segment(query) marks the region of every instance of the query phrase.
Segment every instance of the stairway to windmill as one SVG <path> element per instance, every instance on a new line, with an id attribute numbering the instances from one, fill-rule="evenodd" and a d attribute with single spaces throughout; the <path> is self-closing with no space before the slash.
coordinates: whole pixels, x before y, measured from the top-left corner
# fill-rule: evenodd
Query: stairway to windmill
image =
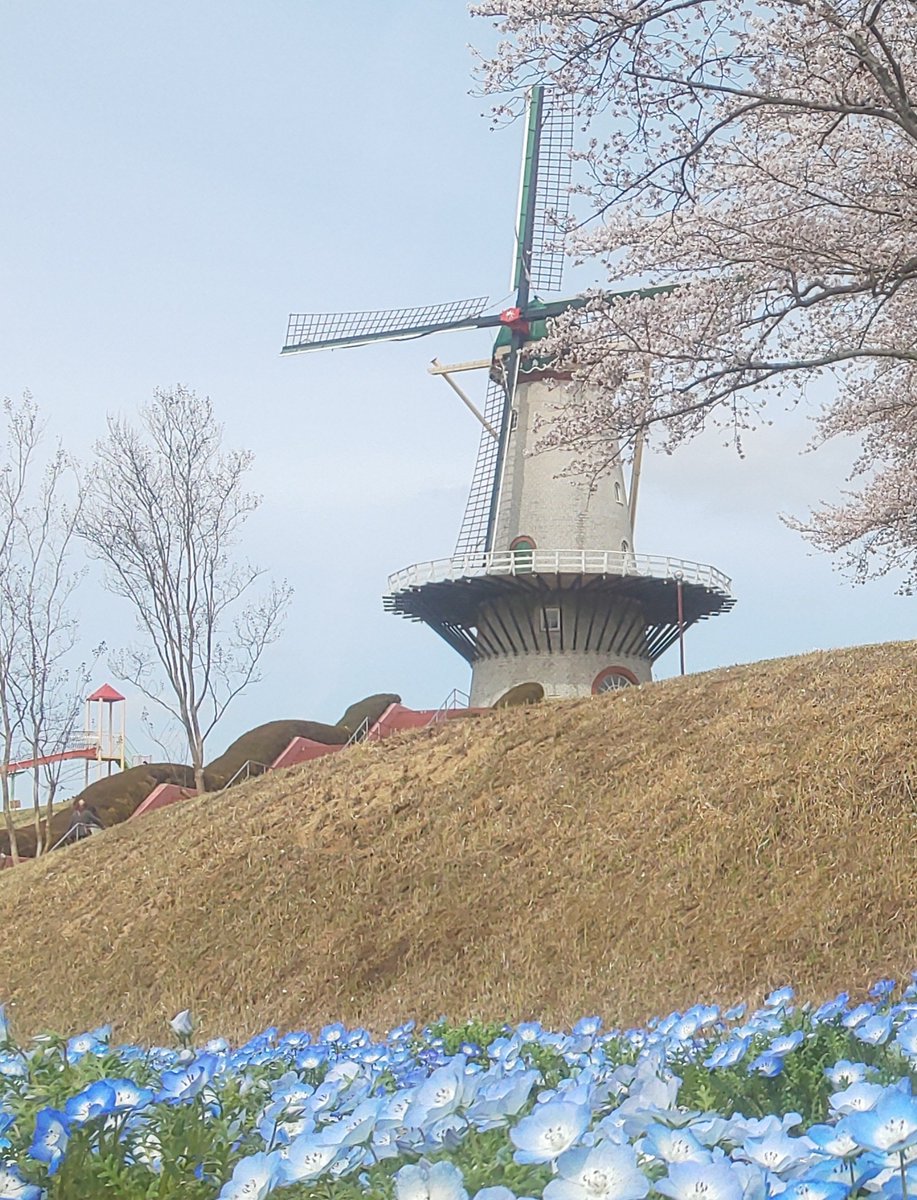
<path id="1" fill-rule="evenodd" d="M 598 397 L 537 351 L 552 318 L 586 305 L 584 296 L 545 301 L 542 294 L 561 290 L 564 255 L 559 232 L 567 215 L 572 174 L 573 111 L 568 98 L 536 85 L 528 94 L 512 285 L 516 303 L 499 313 L 489 313 L 486 297 L 410 309 L 290 315 L 282 353 L 291 354 L 466 330 L 497 330 L 488 358 L 449 366 L 435 361 L 430 372 L 443 376 L 481 424 L 480 445 L 456 547 L 452 557 L 412 565 L 391 575 L 384 606 L 390 613 L 427 624 L 471 665 L 470 705 L 490 706 L 511 687 L 540 686 L 546 697 L 577 697 L 651 681 L 654 662 L 678 641 L 684 674 L 684 633 L 691 625 L 732 608 L 731 580 L 715 568 L 668 555 L 637 554 L 634 533 L 643 442 L 637 439 L 629 484 L 619 461 L 597 483 L 571 473 L 572 450 L 539 448 L 538 443 L 563 386 L 580 402 Z M 479 369 L 488 374 L 483 410 L 476 405 L 454 379 L 459 373 Z M 652 287 L 608 294 L 613 304 L 670 290 Z"/>

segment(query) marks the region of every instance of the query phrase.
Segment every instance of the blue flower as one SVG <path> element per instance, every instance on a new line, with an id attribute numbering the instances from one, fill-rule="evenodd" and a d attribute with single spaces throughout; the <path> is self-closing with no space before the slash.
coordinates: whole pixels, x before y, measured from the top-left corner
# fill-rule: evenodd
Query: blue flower
<path id="1" fill-rule="evenodd" d="M 710 1160 L 709 1152 L 689 1129 L 675 1129 L 659 1124 L 653 1124 L 647 1130 L 641 1148 L 644 1153 L 652 1156 L 666 1163 L 690 1161 L 702 1162 Z"/>
<path id="2" fill-rule="evenodd" d="M 845 1200 L 850 1188 L 843 1183 L 817 1180 L 811 1177 L 791 1183 L 781 1194 L 781 1200 Z"/>
<path id="3" fill-rule="evenodd" d="M 807 1164 L 813 1158 L 813 1144 L 806 1138 L 795 1138 L 781 1132 L 771 1134 L 761 1138 L 748 1138 L 742 1144 L 740 1153 L 743 1158 L 775 1174 L 781 1175 Z"/>
<path id="4" fill-rule="evenodd" d="M 620 1145 L 606 1141 L 594 1147 L 582 1147 L 567 1151 L 557 1161 L 557 1176 L 548 1183 L 544 1190 L 544 1200 L 644 1200 L 650 1189 L 649 1179 L 637 1168 L 635 1152 L 630 1145 Z"/>
<path id="5" fill-rule="evenodd" d="M 834 999 L 823 1004 L 813 1012 L 813 1020 L 816 1024 L 825 1022 L 831 1020 L 845 1010 L 849 1000 L 849 993 L 843 992 L 837 995 Z"/>
<path id="6" fill-rule="evenodd" d="M 879 1200 L 911 1200 L 917 1193 L 917 1167 L 913 1164 L 905 1169 L 903 1181 L 899 1170 L 894 1170 L 876 1190 L 872 1195 Z"/>
<path id="7" fill-rule="evenodd" d="M 395 1192 L 396 1200 L 469 1200 L 461 1172 L 455 1165 L 447 1161 L 441 1161 L 431 1165 L 423 1160 L 419 1163 L 402 1167 L 394 1176 Z"/>
<path id="8" fill-rule="evenodd" d="M 824 1158 L 813 1163 L 806 1172 L 805 1179 L 823 1182 L 839 1183 L 856 1193 L 881 1172 L 886 1161 L 886 1157 L 862 1153 L 857 1158 Z"/>
<path id="9" fill-rule="evenodd" d="M 853 1029 L 871 1016 L 875 1014 L 875 1005 L 868 1003 L 862 1003 L 846 1014 L 841 1023 L 848 1029 Z"/>
<path id="10" fill-rule="evenodd" d="M 383 1102 L 382 1097 L 377 1097 L 362 1103 L 351 1113 L 324 1126 L 314 1135 L 317 1141 L 330 1145 L 350 1147 L 371 1139 Z"/>
<path id="11" fill-rule="evenodd" d="M 601 1029 L 602 1022 L 602 1018 L 598 1016 L 582 1017 L 573 1027 L 572 1032 L 575 1035 L 596 1036 Z"/>
<path id="12" fill-rule="evenodd" d="M 47 1164 L 49 1174 L 55 1174 L 64 1155 L 69 1137 L 67 1116 L 52 1108 L 44 1108 L 37 1113 L 32 1144 L 29 1153 L 32 1158 Z"/>
<path id="13" fill-rule="evenodd" d="M 825 1068 L 825 1075 L 836 1089 L 846 1088 L 855 1083 L 865 1080 L 866 1076 L 866 1067 L 864 1063 L 839 1060 L 833 1066 Z"/>
<path id="14" fill-rule="evenodd" d="M 794 995 L 794 989 L 788 985 L 771 992 L 765 999 L 765 1006 L 769 1008 L 784 1008 L 792 1002 Z"/>
<path id="15" fill-rule="evenodd" d="M 911 1018 L 899 1027 L 895 1040 L 896 1044 L 902 1052 L 910 1058 L 917 1057 L 917 1018 Z"/>
<path id="16" fill-rule="evenodd" d="M 850 1134 L 862 1147 L 880 1153 L 894 1153 L 905 1149 L 917 1143 L 917 1099 L 894 1088 L 887 1090 L 872 1110 L 853 1114 L 847 1118 L 845 1125 Z"/>
<path id="17" fill-rule="evenodd" d="M 684 1162 L 670 1164 L 667 1176 L 655 1183 L 655 1190 L 674 1200 L 743 1200 L 743 1184 L 741 1176 L 731 1163 L 719 1161 L 706 1163 Z"/>
<path id="18" fill-rule="evenodd" d="M 550 1100 L 542 1104 L 510 1130 L 510 1139 L 517 1148 L 514 1155 L 515 1161 L 521 1164 L 544 1163 L 553 1161 L 577 1142 L 590 1124 L 591 1111 L 587 1106 L 574 1104 L 558 1100 Z"/>
<path id="19" fill-rule="evenodd" d="M 140 1087 L 135 1081 L 129 1078 L 118 1078 L 105 1080 L 114 1093 L 114 1111 L 123 1112 L 142 1108 L 153 1101 L 153 1092 L 149 1089 Z"/>
<path id="20" fill-rule="evenodd" d="M 160 1091 L 156 1097 L 158 1101 L 174 1103 L 191 1099 L 198 1094 L 211 1080 L 218 1064 L 215 1056 L 202 1054 L 187 1066 L 175 1071 L 167 1071 L 162 1074 L 160 1082 Z"/>
<path id="21" fill-rule="evenodd" d="M 279 1157 L 276 1153 L 258 1152 L 240 1160 L 237 1164 L 229 1181 L 224 1184 L 216 1200 L 264 1200 L 274 1189 L 281 1180 Z"/>
<path id="22" fill-rule="evenodd" d="M 0 1052 L 0 1077 L 7 1078 L 24 1078 L 28 1076 L 28 1067 L 19 1054 L 10 1052 Z"/>
<path id="23" fill-rule="evenodd" d="M 709 1069 L 725 1069 L 736 1065 L 746 1054 L 751 1041 L 751 1036 L 738 1036 L 717 1046 L 703 1063 Z"/>
<path id="24" fill-rule="evenodd" d="M 10 1165 L 4 1166 L 0 1165 L 0 1200 L 42 1200 L 42 1190 L 39 1186 L 28 1183 L 21 1175 L 16 1167 Z"/>
<path id="25" fill-rule="evenodd" d="M 483 1080 L 473 1101 L 466 1111 L 467 1119 L 479 1130 L 492 1129 L 508 1123 L 509 1117 L 515 1116 L 527 1101 L 533 1088 L 540 1079 L 540 1073 L 534 1070 L 512 1072 L 506 1076 Z"/>
<path id="26" fill-rule="evenodd" d="M 880 1000 L 885 999 L 893 993 L 896 987 L 896 981 L 892 979 L 887 978 L 877 981 L 869 990 L 869 995 L 874 998 Z"/>
<path id="27" fill-rule="evenodd" d="M 820 1124 L 812 1126 L 807 1130 L 807 1136 L 823 1153 L 839 1158 L 848 1158 L 860 1153 L 861 1148 L 859 1144 L 846 1129 L 846 1117 L 836 1125 L 828 1125 Z"/>
<path id="28" fill-rule="evenodd" d="M 855 1036 L 861 1041 L 869 1045 L 880 1045 L 887 1041 L 892 1031 L 892 1015 L 887 1014 L 874 1014 L 856 1025 L 853 1030 Z"/>
<path id="29" fill-rule="evenodd" d="M 284 1183 L 308 1182 L 318 1178 L 328 1170 L 341 1151 L 340 1146 L 319 1142 L 311 1133 L 304 1133 L 279 1150 L 280 1168 Z"/>
<path id="30" fill-rule="evenodd" d="M 466 1073 L 466 1059 L 459 1054 L 447 1065 L 433 1071 L 425 1082 L 420 1085 L 406 1116 L 406 1123 L 418 1127 L 437 1121 L 466 1106 L 472 1099 L 479 1084 L 479 1076 Z"/>
<path id="31" fill-rule="evenodd" d="M 833 1111 L 845 1114 L 867 1111 L 874 1107 L 884 1093 L 884 1089 L 879 1085 L 860 1081 L 839 1092 L 833 1093 L 829 1098 L 829 1103 Z"/>
<path id="32" fill-rule="evenodd" d="M 782 1056 L 765 1051 L 748 1065 L 748 1072 L 753 1071 L 767 1078 L 773 1078 L 781 1074 L 784 1065 Z"/>
<path id="33" fill-rule="evenodd" d="M 800 1029 L 794 1032 L 776 1037 L 772 1040 L 768 1049 L 769 1053 L 783 1057 L 803 1043 L 804 1035 Z"/>
<path id="34" fill-rule="evenodd" d="M 66 1117 L 72 1122 L 80 1125 L 101 1115 L 109 1115 L 115 1111 L 115 1092 L 105 1081 L 97 1081 L 66 1101 L 65 1108 Z"/>

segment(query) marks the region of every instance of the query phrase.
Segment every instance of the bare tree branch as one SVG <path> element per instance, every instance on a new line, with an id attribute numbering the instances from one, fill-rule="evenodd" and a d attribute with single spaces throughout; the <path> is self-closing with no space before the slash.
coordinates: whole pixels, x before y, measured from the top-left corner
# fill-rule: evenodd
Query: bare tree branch
<path id="1" fill-rule="evenodd" d="M 244 478 L 253 460 L 248 452 L 223 451 L 221 426 L 216 422 L 211 401 L 181 387 L 156 391 L 138 429 L 118 417 L 108 419 L 108 437 L 98 444 L 94 487 L 77 525 L 78 532 L 104 567 L 107 588 L 131 604 L 145 643 L 120 650 L 112 659 L 115 670 L 179 722 L 186 737 L 198 791 L 204 791 L 204 743 L 235 698 L 259 679 L 258 668 L 264 652 L 279 637 L 291 593 L 287 584 L 273 584 L 261 599 L 247 600 L 262 571 L 233 556 L 243 524 L 261 501 L 244 490 Z"/>

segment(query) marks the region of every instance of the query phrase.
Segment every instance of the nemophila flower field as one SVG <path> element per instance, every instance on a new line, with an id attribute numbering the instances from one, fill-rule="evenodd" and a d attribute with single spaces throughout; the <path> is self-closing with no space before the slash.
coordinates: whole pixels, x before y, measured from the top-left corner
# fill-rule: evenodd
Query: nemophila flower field
<path id="1" fill-rule="evenodd" d="M 758 1012 L 699 1005 L 637 1029 L 607 1032 L 597 1018 L 584 1018 L 568 1033 L 549 1032 L 537 1024 L 400 1027 L 378 1042 L 366 1030 L 329 1025 L 316 1036 L 270 1029 L 235 1050 L 220 1039 L 194 1049 L 192 1018 L 185 1012 L 174 1019 L 175 1048 L 112 1047 L 105 1027 L 70 1039 L 42 1037 L 23 1047 L 0 1025 L 0 1200 L 87 1200 L 94 1197 L 260 1200 L 270 1195 L 335 1200 L 366 1196 L 395 1200 L 649 1200 L 832 1200 L 917 1198 L 917 976 L 904 988 L 884 980 L 871 989 L 869 1001 L 853 1005 L 845 994 L 819 1007 L 796 1005 L 789 987 L 773 993 Z"/>

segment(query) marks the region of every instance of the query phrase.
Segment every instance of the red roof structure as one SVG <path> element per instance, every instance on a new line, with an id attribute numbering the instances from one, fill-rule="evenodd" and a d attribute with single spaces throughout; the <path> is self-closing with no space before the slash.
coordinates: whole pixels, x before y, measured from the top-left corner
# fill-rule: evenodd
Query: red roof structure
<path id="1" fill-rule="evenodd" d="M 88 701 L 100 701 L 110 703 L 117 702 L 125 700 L 125 697 L 118 692 L 109 684 L 105 684 L 87 698 Z"/>

